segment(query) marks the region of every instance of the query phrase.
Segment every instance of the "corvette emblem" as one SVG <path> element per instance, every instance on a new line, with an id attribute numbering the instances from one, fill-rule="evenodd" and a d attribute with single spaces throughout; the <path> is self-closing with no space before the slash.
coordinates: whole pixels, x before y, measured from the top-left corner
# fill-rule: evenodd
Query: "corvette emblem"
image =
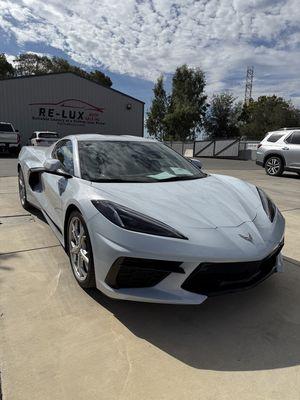
<path id="1" fill-rule="evenodd" d="M 253 243 L 253 238 L 251 234 L 249 232 L 248 235 L 244 235 L 240 234 L 238 235 L 245 240 L 250 242 Z"/>

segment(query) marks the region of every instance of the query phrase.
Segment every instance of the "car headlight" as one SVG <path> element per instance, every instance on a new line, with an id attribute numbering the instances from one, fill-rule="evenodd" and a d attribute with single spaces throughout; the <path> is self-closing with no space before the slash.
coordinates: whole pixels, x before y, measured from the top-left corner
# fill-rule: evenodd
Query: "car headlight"
<path id="1" fill-rule="evenodd" d="M 170 237 L 187 240 L 187 238 L 183 235 L 171 227 L 165 224 L 150 217 L 113 202 L 105 200 L 92 200 L 92 203 L 102 215 L 115 224 L 122 228 L 132 231 L 144 233 L 154 235 L 161 236 Z"/>
<path id="2" fill-rule="evenodd" d="M 275 215 L 276 211 L 276 207 L 275 205 L 262 189 L 258 188 L 257 188 L 263 207 L 271 222 L 273 222 Z"/>

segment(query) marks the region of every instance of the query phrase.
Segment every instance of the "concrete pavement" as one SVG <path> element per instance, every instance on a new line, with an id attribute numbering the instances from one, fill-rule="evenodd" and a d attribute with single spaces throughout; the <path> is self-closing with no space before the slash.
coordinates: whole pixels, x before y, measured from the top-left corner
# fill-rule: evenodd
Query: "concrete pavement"
<path id="1" fill-rule="evenodd" d="M 2 154 L 0 154 L 0 177 L 8 177 L 15 176 L 17 171 L 17 158 L 14 156 Z"/>
<path id="2" fill-rule="evenodd" d="M 228 169 L 231 165 L 225 163 L 225 168 L 215 168 L 215 172 L 238 176 L 253 182 L 264 188 L 279 206 L 287 219 L 287 226 L 285 272 L 274 276 L 256 288 L 243 293 L 212 298 L 199 306 L 172 306 L 115 301 L 107 298 L 97 291 L 85 292 L 76 284 L 66 255 L 48 226 L 39 213 L 30 214 L 23 210 L 18 203 L 16 177 L 0 178 L 0 277 L 0 365 L 3 400 L 70 400 L 92 399 L 111 400 L 119 399 L 140 400 L 178 400 L 233 400 L 238 399 L 299 400 L 300 394 L 300 252 L 299 248 L 300 198 L 300 178 L 268 178 L 262 169 Z"/>

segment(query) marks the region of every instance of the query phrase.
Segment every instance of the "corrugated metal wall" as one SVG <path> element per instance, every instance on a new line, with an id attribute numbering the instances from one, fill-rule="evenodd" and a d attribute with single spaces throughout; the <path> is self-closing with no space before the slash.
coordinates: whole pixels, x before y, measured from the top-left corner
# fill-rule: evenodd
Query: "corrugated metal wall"
<path id="1" fill-rule="evenodd" d="M 32 77 L 28 77 L 6 80 L 0 80 L 0 121 L 11 122 L 20 131 L 22 144 L 26 144 L 28 139 L 35 130 L 44 130 L 57 131 L 63 136 L 70 134 L 83 133 L 124 134 L 139 136 L 143 136 L 144 112 L 144 107 L 143 103 L 122 93 L 112 90 L 70 73 L 54 74 Z"/>

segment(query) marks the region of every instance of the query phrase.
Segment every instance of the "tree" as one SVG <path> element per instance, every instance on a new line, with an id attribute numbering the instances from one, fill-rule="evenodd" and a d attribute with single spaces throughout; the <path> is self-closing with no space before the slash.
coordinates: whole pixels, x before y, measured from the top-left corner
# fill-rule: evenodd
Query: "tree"
<path id="1" fill-rule="evenodd" d="M 17 75 L 21 76 L 32 75 L 37 75 L 51 73 L 68 72 L 72 72 L 108 87 L 112 87 L 112 82 L 110 78 L 100 71 L 96 70 L 91 72 L 90 73 L 77 66 L 72 65 L 66 60 L 62 58 L 58 57 L 54 57 L 42 56 L 37 54 L 31 53 L 24 53 L 17 56 L 15 60 L 16 66 L 16 71 Z"/>
<path id="2" fill-rule="evenodd" d="M 18 76 L 34 75 L 38 75 L 47 73 L 52 72 L 51 69 L 52 64 L 51 59 L 46 56 L 41 56 L 37 54 L 31 53 L 24 53 L 16 57 L 14 61 L 16 66 L 16 72 Z"/>
<path id="3" fill-rule="evenodd" d="M 147 113 L 146 127 L 149 134 L 160 140 L 167 140 L 167 134 L 165 120 L 168 105 L 166 91 L 165 93 L 163 78 L 161 75 L 157 80 L 157 81 L 153 89 L 154 97 L 150 109 Z"/>
<path id="4" fill-rule="evenodd" d="M 4 53 L 0 53 L 0 79 L 3 79 L 11 77 L 14 75 L 14 68 L 12 64 L 8 62 L 6 57 Z"/>
<path id="5" fill-rule="evenodd" d="M 206 101 L 207 97 L 204 93 L 205 83 L 205 76 L 202 70 L 199 68 L 194 69 L 190 68 L 186 65 L 177 68 L 172 79 L 172 93 L 171 93 L 169 106 L 164 120 L 170 137 L 175 139 L 184 141 L 189 139 L 193 140 L 197 131 L 199 131 L 203 124 L 203 118 L 206 108 Z"/>
<path id="6" fill-rule="evenodd" d="M 90 78 L 90 74 L 86 71 L 77 66 L 72 65 L 66 60 L 62 58 L 58 57 L 53 57 L 50 59 L 51 63 L 50 72 L 53 73 L 73 72 L 74 73 L 85 78 Z"/>
<path id="7" fill-rule="evenodd" d="M 105 86 L 110 87 L 112 86 L 112 82 L 111 79 L 102 72 L 98 70 L 97 70 L 90 72 L 89 77 L 89 78 L 97 83 L 101 84 Z"/>
<path id="8" fill-rule="evenodd" d="M 211 103 L 206 113 L 204 126 L 207 133 L 208 133 L 209 137 L 213 139 L 218 137 L 222 138 L 226 138 L 235 137 L 239 136 L 239 127 L 241 123 L 240 120 L 242 112 L 242 103 L 240 102 L 236 103 L 236 98 L 234 98 L 232 94 L 226 92 L 217 95 L 213 95 Z"/>
<path id="9" fill-rule="evenodd" d="M 250 101 L 249 105 L 244 107 L 243 114 L 244 124 L 241 128 L 241 134 L 252 139 L 262 139 L 268 131 L 271 131 L 286 127 L 300 126 L 300 110 L 295 108 L 291 102 L 275 95 L 271 96 L 261 96 L 255 101 Z"/>
<path id="10" fill-rule="evenodd" d="M 52 61 L 51 70 L 52 73 L 66 72 L 70 72 L 71 68 L 71 67 L 70 63 L 66 60 L 62 58 L 54 56 L 51 60 Z"/>

